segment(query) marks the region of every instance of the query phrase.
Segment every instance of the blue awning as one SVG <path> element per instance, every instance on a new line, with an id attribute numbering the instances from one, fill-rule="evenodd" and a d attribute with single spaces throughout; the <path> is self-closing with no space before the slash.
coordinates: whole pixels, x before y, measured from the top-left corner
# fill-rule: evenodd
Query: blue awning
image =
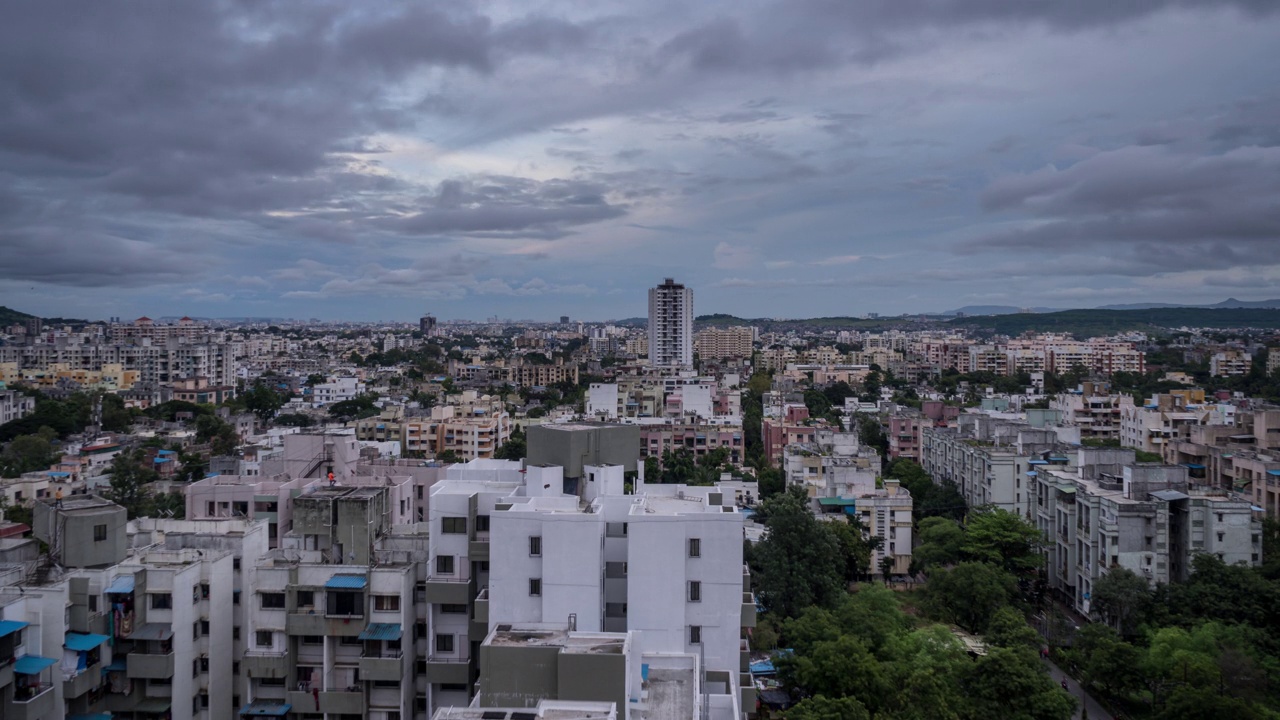
<path id="1" fill-rule="evenodd" d="M 162 449 L 158 451 L 158 455 L 172 455 L 176 454 L 175 451 Z"/>
<path id="2" fill-rule="evenodd" d="M 48 471 L 48 476 L 54 478 L 61 478 L 70 477 L 71 473 L 64 471 Z"/>
<path id="3" fill-rule="evenodd" d="M 118 576 L 113 580 L 111 584 L 104 592 L 108 594 L 126 594 L 134 592 L 135 580 L 132 574 Z"/>
<path id="4" fill-rule="evenodd" d="M 362 589 L 366 587 L 367 581 L 364 576 L 352 575 L 335 575 L 326 582 L 325 587 L 329 589 Z"/>
<path id="5" fill-rule="evenodd" d="M 100 646 L 108 640 L 108 636 L 95 634 L 83 634 L 71 632 L 66 634 L 64 645 L 67 649 L 75 651 L 88 651 Z"/>
<path id="6" fill-rule="evenodd" d="M 1193 463 L 1184 463 L 1183 465 L 1188 468 L 1191 469 L 1201 470 L 1205 469 L 1205 465 L 1201 464 Z"/>
<path id="7" fill-rule="evenodd" d="M 165 458 L 157 457 L 154 461 L 155 464 L 171 462 L 169 458 Z"/>
<path id="8" fill-rule="evenodd" d="M 397 623 L 371 623 L 359 634 L 358 639 L 363 640 L 372 640 L 393 641 L 400 640 L 402 635 L 401 625 Z"/>
<path id="9" fill-rule="evenodd" d="M 0 620 L 0 637 L 6 636 L 28 626 L 28 622 L 9 620 Z"/>
<path id="10" fill-rule="evenodd" d="M 1048 461 L 1040 459 L 1033 459 L 1029 461 L 1029 464 L 1034 465 L 1043 465 L 1048 464 Z"/>
<path id="11" fill-rule="evenodd" d="M 243 717 L 247 716 L 251 717 L 264 716 L 285 716 L 291 709 L 291 705 L 286 703 L 275 703 L 260 701 L 255 702 L 245 706 L 240 710 L 239 714 Z"/>
<path id="12" fill-rule="evenodd" d="M 127 663 L 122 659 L 117 659 L 103 668 L 103 672 L 127 672 Z"/>
<path id="13" fill-rule="evenodd" d="M 1024 474 L 1027 476 L 1034 477 L 1038 476 L 1038 472 L 1033 470 L 1032 471 L 1028 471 Z"/>
<path id="14" fill-rule="evenodd" d="M 45 669 L 57 664 L 59 660 L 37 656 L 26 655 L 18 658 L 14 666 L 14 672 L 19 674 L 34 675 Z"/>
<path id="15" fill-rule="evenodd" d="M 1272 470 L 1267 470 L 1267 474 L 1274 476 L 1280 476 L 1280 469 L 1270 469 Z"/>

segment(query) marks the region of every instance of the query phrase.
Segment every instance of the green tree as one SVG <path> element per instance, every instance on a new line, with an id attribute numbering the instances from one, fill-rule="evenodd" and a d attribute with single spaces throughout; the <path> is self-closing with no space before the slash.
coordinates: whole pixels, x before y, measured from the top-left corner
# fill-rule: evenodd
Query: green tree
<path id="1" fill-rule="evenodd" d="M 941 517 L 933 517 L 920 520 L 918 527 L 918 535 L 920 543 L 915 549 L 913 555 L 913 564 L 922 569 L 952 565 L 960 561 L 963 555 L 963 549 L 966 539 L 964 530 L 953 520 Z"/>
<path id="2" fill-rule="evenodd" d="M 843 561 L 843 576 L 846 583 L 853 582 L 864 577 L 870 572 L 871 556 L 872 548 L 863 536 L 860 524 L 840 522 L 830 522 L 827 526 L 839 544 Z"/>
<path id="3" fill-rule="evenodd" d="M 984 638 L 988 645 L 1000 647 L 1034 650 L 1040 647 L 1041 641 L 1039 634 L 1027 624 L 1025 617 L 1016 609 L 1010 606 L 1006 606 L 999 609 L 993 614 L 986 630 Z"/>
<path id="4" fill-rule="evenodd" d="M 437 454 L 435 458 L 438 462 L 446 464 L 452 464 L 464 462 L 463 461 L 462 457 L 455 451 L 451 449 L 447 449 Z"/>
<path id="5" fill-rule="evenodd" d="M 1122 696 L 1141 687 L 1143 680 L 1140 670 L 1143 659 L 1142 650 L 1123 640 L 1112 628 L 1092 622 L 1084 627 L 1076 634 L 1072 650 L 1077 658 L 1083 681 L 1088 685 L 1099 688 L 1112 697 Z"/>
<path id="6" fill-rule="evenodd" d="M 786 489 L 785 477 L 785 473 L 779 468 L 770 466 L 760 469 L 757 478 L 757 486 L 761 500 L 776 496 Z"/>
<path id="7" fill-rule="evenodd" d="M 1004 720 L 1066 720 L 1072 716 L 1076 701 L 1053 682 L 1034 653 L 1018 648 L 992 647 L 986 654 L 975 661 L 966 689 L 973 706 L 973 718 L 1000 718 Z"/>
<path id="8" fill-rule="evenodd" d="M 858 699 L 851 697 L 831 698 L 819 695 L 815 697 L 805 699 L 795 706 L 787 710 L 785 714 L 786 720 L 870 720 L 871 716 L 867 709 Z"/>
<path id="9" fill-rule="evenodd" d="M 760 514 L 766 519 L 765 537 L 756 545 L 752 558 L 760 572 L 756 588 L 761 602 L 770 611 L 784 617 L 793 617 L 811 606 L 832 607 L 839 599 L 844 582 L 845 563 L 836 535 L 818 521 L 809 510 L 803 491 L 792 490 L 772 497 L 760 504 Z"/>
<path id="10" fill-rule="evenodd" d="M 1039 549 L 1043 538 L 1040 531 L 1015 513 L 1006 510 L 984 508 L 972 512 L 965 531 L 966 538 L 963 551 L 966 556 L 974 560 L 995 564 L 1010 572 L 1017 574 L 1040 567 L 1042 559 Z"/>
<path id="11" fill-rule="evenodd" d="M 26 472 L 48 469 L 58 458 L 49 440 L 38 434 L 19 436 L 10 441 L 0 454 L 0 475 L 7 478 L 15 478 Z"/>
<path id="12" fill-rule="evenodd" d="M 1137 620 L 1144 615 L 1148 606 L 1152 600 L 1153 593 L 1146 579 L 1125 568 L 1113 567 L 1094 582 L 1092 590 L 1092 610 L 1110 626 L 1126 636 L 1132 636 L 1137 632 Z"/>
<path id="13" fill-rule="evenodd" d="M 142 515 L 150 508 L 150 493 L 146 486 L 159 479 L 158 474 L 153 470 L 145 466 L 146 458 L 144 451 L 140 449 L 129 451 L 121 451 L 113 459 L 110 471 L 110 485 L 106 494 L 109 499 L 126 509 L 129 520 Z"/>
<path id="14" fill-rule="evenodd" d="M 1001 608 L 1011 603 L 1018 593 L 1014 576 L 996 565 L 979 562 L 963 562 L 948 570 L 937 570 L 931 573 L 926 591 L 926 602 L 933 614 L 959 625 L 972 632 L 979 633 L 985 631 L 995 613 Z"/>
<path id="15" fill-rule="evenodd" d="M 286 402 L 287 398 L 264 383 L 256 383 L 242 394 L 242 399 L 247 410 L 253 413 L 264 423 L 270 420 Z"/>
<path id="16" fill-rule="evenodd" d="M 234 428 L 228 423 L 213 415 L 203 415 L 196 419 L 196 436 L 198 441 L 209 443 L 213 456 L 230 455 L 234 453 L 239 443 L 239 437 Z"/>
<path id="17" fill-rule="evenodd" d="M 494 457 L 497 459 L 508 460 L 521 460 L 525 458 L 527 454 L 527 443 L 525 435 L 523 431 L 516 429 L 511 434 L 508 440 L 496 450 Z"/>

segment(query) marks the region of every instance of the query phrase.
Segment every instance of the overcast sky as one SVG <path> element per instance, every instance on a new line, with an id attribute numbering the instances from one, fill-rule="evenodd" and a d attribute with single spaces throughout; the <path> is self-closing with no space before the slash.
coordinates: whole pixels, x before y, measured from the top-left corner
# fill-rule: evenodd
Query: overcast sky
<path id="1" fill-rule="evenodd" d="M 645 288 L 670 275 L 694 288 L 696 312 L 778 317 L 940 311 L 971 304 L 1077 306 L 1154 301 L 1202 302 L 1280 297 L 1280 3 L 1273 0 L 1057 0 L 743 0 L 487 2 L 45 2 L 9 8 L 0 38 L 0 304 L 48 316 L 268 316 L 408 320 L 428 310 L 443 318 L 622 318 L 646 313 Z"/>

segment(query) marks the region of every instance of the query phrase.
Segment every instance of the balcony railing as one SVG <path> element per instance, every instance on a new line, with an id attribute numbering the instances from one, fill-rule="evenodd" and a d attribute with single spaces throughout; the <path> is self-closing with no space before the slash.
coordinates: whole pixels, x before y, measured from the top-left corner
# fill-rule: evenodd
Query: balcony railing
<path id="1" fill-rule="evenodd" d="M 33 702 L 54 688 L 53 683 L 39 682 L 29 684 L 23 687 L 18 687 L 14 689 L 13 702 L 20 704 L 25 704 Z"/>

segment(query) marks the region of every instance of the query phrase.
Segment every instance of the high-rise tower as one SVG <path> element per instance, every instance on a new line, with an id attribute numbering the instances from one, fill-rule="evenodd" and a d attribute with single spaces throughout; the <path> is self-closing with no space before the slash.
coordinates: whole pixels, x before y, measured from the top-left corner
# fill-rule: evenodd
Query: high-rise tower
<path id="1" fill-rule="evenodd" d="M 693 294 L 691 289 L 677 283 L 671 278 L 666 278 L 664 283 L 649 290 L 649 309 L 648 326 L 649 356 L 651 364 L 657 366 L 693 366 Z"/>

